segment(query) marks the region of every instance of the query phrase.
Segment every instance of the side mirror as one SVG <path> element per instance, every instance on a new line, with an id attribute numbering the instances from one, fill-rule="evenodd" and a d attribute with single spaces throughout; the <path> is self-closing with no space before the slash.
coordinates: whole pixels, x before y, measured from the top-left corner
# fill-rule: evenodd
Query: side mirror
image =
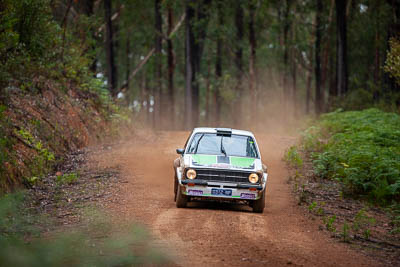
<path id="1" fill-rule="evenodd" d="M 183 155 L 184 153 L 184 149 L 176 149 L 177 154 Z"/>

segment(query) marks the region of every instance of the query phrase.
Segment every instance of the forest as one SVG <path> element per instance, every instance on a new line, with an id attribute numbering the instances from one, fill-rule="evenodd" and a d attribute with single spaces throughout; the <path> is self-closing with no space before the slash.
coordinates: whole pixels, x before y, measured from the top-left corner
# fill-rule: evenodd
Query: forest
<path id="1" fill-rule="evenodd" d="M 94 83 L 100 89 L 108 89 L 110 96 L 129 109 L 139 118 L 160 129 L 189 128 L 194 126 L 211 124 L 244 125 L 248 122 L 268 123 L 270 118 L 281 116 L 285 119 L 306 114 L 319 114 L 341 108 L 349 110 L 377 107 L 387 111 L 398 111 L 400 107 L 398 58 L 399 54 L 400 3 L 395 0 L 291 1 L 258 0 L 240 1 L 211 0 L 187 1 L 103 1 L 85 0 L 56 1 L 38 0 L 6 1 L 1 4 L 1 57 L 0 81 L 3 100 L 7 92 L 21 86 L 27 91 L 33 90 L 29 84 L 38 76 L 71 79 L 83 89 Z"/>
<path id="2" fill-rule="evenodd" d="M 128 247 L 147 240 L 147 231 L 135 227 L 133 238 L 112 240 L 114 222 L 101 223 L 109 242 L 94 229 L 86 229 L 76 237 L 55 239 L 54 243 L 35 238 L 35 234 L 59 228 L 43 224 L 37 215 L 42 213 L 56 218 L 58 225 L 69 225 L 81 212 L 73 206 L 85 206 L 86 200 L 103 204 L 101 196 L 113 191 L 113 184 L 123 183 L 138 192 L 149 184 L 140 184 L 137 188 L 122 179 L 126 173 L 136 180 L 136 168 L 153 177 L 164 177 L 165 172 L 153 174 L 173 162 L 162 151 L 158 167 L 143 169 L 154 159 L 148 156 L 149 150 L 166 151 L 173 144 L 181 142 L 194 127 L 224 127 L 250 130 L 261 136 L 262 147 L 275 168 L 280 185 L 271 195 L 287 192 L 281 188 L 292 186 L 299 205 L 304 206 L 309 214 L 322 220 L 323 229 L 344 242 L 366 247 L 370 256 L 375 246 L 381 246 L 380 262 L 391 266 L 400 260 L 398 237 L 400 230 L 400 0 L 0 0 L 0 244 L 7 249 L 0 251 L 0 261 L 15 265 L 62 266 L 66 263 L 116 266 L 147 263 L 148 256 L 138 257 L 129 250 L 115 253 L 121 246 Z M 289 212 L 293 206 L 273 209 L 278 202 L 267 195 L 268 211 Z M 171 200 L 166 192 L 155 190 L 165 198 L 150 207 L 159 207 Z M 285 221 L 291 214 L 271 214 L 284 217 L 282 227 L 290 228 L 298 222 Z M 65 250 L 66 257 L 48 257 L 49 251 Z M 107 155 L 106 160 L 92 163 L 98 154 Z M 14 258 L 8 249 L 20 251 L 23 256 Z M 106 259 L 96 258 L 97 250 L 105 251 Z M 141 155 L 129 159 L 124 152 Z M 118 150 L 121 143 L 126 145 L 127 152 Z M 144 218 L 159 223 L 163 218 Z M 329 258 L 326 248 L 319 256 Z M 156 264 L 165 259 L 157 253 Z M 321 263 L 320 259 L 298 264 Z M 283 255 L 284 265 L 293 263 Z M 85 245 L 93 241 L 93 245 L 87 251 Z M 298 232 L 311 232 L 302 226 Z M 137 207 L 136 214 L 147 214 Z M 80 254 L 72 249 L 78 243 L 75 249 L 85 251 Z M 143 203 L 135 199 L 131 206 Z M 32 246 L 26 246 L 26 240 L 32 241 Z M 154 228 L 167 227 L 161 223 Z M 270 226 L 259 221 L 266 229 Z M 177 232 L 168 228 L 164 232 Z M 314 249 L 325 248 L 317 244 Z"/>

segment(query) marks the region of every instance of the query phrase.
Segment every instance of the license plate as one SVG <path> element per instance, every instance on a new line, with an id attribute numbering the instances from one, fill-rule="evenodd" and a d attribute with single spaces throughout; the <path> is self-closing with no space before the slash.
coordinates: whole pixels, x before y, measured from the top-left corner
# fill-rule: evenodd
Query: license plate
<path id="1" fill-rule="evenodd" d="M 212 195 L 221 196 L 232 196 L 232 190 L 230 189 L 218 189 L 214 188 L 210 190 Z"/>
<path id="2" fill-rule="evenodd" d="M 203 191 L 201 190 L 195 190 L 189 189 L 188 191 L 188 195 L 197 196 L 201 196 L 203 195 Z"/>

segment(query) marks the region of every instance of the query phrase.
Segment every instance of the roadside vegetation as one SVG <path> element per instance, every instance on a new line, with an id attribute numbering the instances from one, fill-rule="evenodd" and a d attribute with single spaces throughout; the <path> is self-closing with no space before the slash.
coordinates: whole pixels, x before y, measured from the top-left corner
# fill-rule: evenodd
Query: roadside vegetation
<path id="1" fill-rule="evenodd" d="M 345 111 L 340 110 L 323 115 L 303 132 L 299 144 L 291 147 L 287 150 L 284 159 L 292 169 L 291 181 L 298 196 L 299 205 L 305 205 L 309 213 L 322 219 L 322 227 L 344 242 L 361 242 L 362 246 L 371 245 L 395 251 L 389 256 L 382 256 L 391 258 L 398 257 L 400 226 L 400 118 L 398 114 L 384 112 L 373 108 L 360 111 Z"/>
<path id="2" fill-rule="evenodd" d="M 393 113 L 386 113 L 373 108 L 362 111 L 343 112 L 339 111 L 323 115 L 316 125 L 309 128 L 303 133 L 301 146 L 304 153 L 311 158 L 314 172 L 316 176 L 340 182 L 343 188 L 343 194 L 356 197 L 364 197 L 372 203 L 386 206 L 400 202 L 400 115 Z"/>
<path id="3" fill-rule="evenodd" d="M 92 209 L 88 210 L 86 220 L 90 220 L 85 225 L 56 234 L 54 233 L 43 236 L 43 227 L 50 227 L 53 223 L 47 218 L 42 215 L 33 215 L 25 203 L 26 194 L 21 193 L 4 195 L 0 200 L 0 261 L 2 266 L 127 266 L 149 264 L 159 264 L 166 261 L 166 257 L 149 245 L 150 236 L 144 228 L 137 226 L 130 226 L 128 230 L 122 231 L 114 228 L 106 216 Z"/>
<path id="4" fill-rule="evenodd" d="M 49 0 L 35 0 L 13 1 L 6 0 L 0 4 L 0 73 L 0 195 L 22 185 L 28 187 L 39 182 L 44 175 L 63 160 L 64 155 L 69 152 L 86 146 L 102 139 L 106 136 L 118 133 L 119 122 L 129 122 L 129 118 L 122 108 L 114 103 L 103 79 L 94 76 L 91 68 L 93 64 L 93 54 L 86 51 L 94 43 L 90 29 L 100 26 L 95 18 L 82 17 L 67 29 L 66 21 L 59 22 L 53 15 Z M 72 177 L 62 177 L 62 180 L 72 180 Z"/>

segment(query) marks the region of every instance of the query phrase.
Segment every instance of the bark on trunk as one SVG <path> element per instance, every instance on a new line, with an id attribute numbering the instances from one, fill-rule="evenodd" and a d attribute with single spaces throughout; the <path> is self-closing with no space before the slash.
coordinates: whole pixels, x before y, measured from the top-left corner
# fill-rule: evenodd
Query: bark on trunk
<path id="1" fill-rule="evenodd" d="M 326 36 L 324 48 L 322 52 L 321 67 L 321 86 L 323 89 L 327 88 L 327 82 L 328 80 L 334 73 L 332 69 L 329 69 L 330 63 L 332 59 L 329 55 L 331 51 L 330 46 L 331 48 L 331 39 L 333 28 L 332 24 L 333 18 L 333 13 L 335 5 L 335 0 L 331 0 L 329 15 L 328 20 L 328 33 Z M 337 94 L 334 89 L 334 91 L 329 90 L 329 97 L 333 97 L 338 95 Z M 330 101 L 329 99 L 328 102 Z"/>
<path id="2" fill-rule="evenodd" d="M 160 117 L 162 105 L 161 101 L 162 101 L 161 97 L 162 91 L 162 53 L 161 55 L 162 47 L 162 29 L 161 4 L 161 0 L 155 0 L 155 62 L 155 77 L 156 85 L 154 97 L 155 97 L 154 102 L 154 122 L 156 128 L 162 128 Z"/>
<path id="3" fill-rule="evenodd" d="M 126 70 L 125 74 L 126 84 L 126 91 L 129 91 L 129 87 L 130 85 L 129 81 L 130 67 L 130 37 L 129 33 L 126 37 Z"/>
<path id="4" fill-rule="evenodd" d="M 193 82 L 195 79 L 195 73 L 193 69 L 194 53 L 194 38 L 193 29 L 192 25 L 194 16 L 193 1 L 191 0 L 186 0 L 186 10 L 185 45 L 185 119 L 184 117 L 185 124 L 185 128 L 189 129 L 193 127 Z"/>
<path id="5" fill-rule="evenodd" d="M 284 56 L 283 61 L 284 65 L 283 82 L 284 99 L 286 112 L 288 108 L 288 101 L 290 98 L 290 92 L 288 83 L 289 77 L 289 49 L 288 36 L 290 25 L 289 16 L 290 10 L 291 0 L 286 0 L 286 4 L 284 14 L 284 23 L 283 36 Z"/>
<path id="6" fill-rule="evenodd" d="M 205 36 L 206 36 L 206 30 L 209 14 L 206 10 L 211 0 L 194 1 L 196 0 L 186 0 L 186 73 L 185 78 L 186 90 L 185 88 L 186 97 L 191 98 L 190 103 L 190 107 L 188 102 L 185 102 L 186 111 L 185 116 L 191 116 L 191 119 L 186 118 L 186 126 L 191 128 L 192 127 L 198 125 L 199 117 L 199 85 L 197 76 L 200 72 L 201 58 L 203 53 Z M 202 27 L 197 27 L 195 32 L 193 25 L 194 22 L 202 24 Z"/>
<path id="7" fill-rule="evenodd" d="M 253 1 L 249 1 L 249 39 L 250 47 L 249 70 L 249 88 L 251 100 L 251 105 L 256 105 L 256 96 L 257 80 L 255 64 L 256 64 L 256 49 L 257 45 L 256 41 L 254 25 L 255 7 L 254 3 Z M 256 109 L 250 109 L 250 117 L 254 117 L 256 113 L 253 111 Z"/>
<path id="8" fill-rule="evenodd" d="M 215 74 L 217 83 L 217 85 L 215 91 L 215 99 L 216 103 L 215 112 L 215 121 L 217 126 L 220 126 L 220 120 L 222 109 L 222 99 L 220 90 L 221 90 L 220 86 L 220 82 L 222 75 L 222 41 L 220 36 L 219 34 L 217 38 L 216 49 Z M 218 26 L 221 27 L 224 23 L 221 2 L 218 2 L 217 6 Z"/>
<path id="9" fill-rule="evenodd" d="M 239 127 L 239 124 L 242 118 L 241 98 L 242 92 L 242 79 L 243 65 L 242 61 L 243 53 L 243 33 L 244 29 L 243 22 L 243 12 L 242 1 L 237 0 L 236 3 L 235 17 L 236 35 L 236 49 L 235 54 L 236 76 L 236 100 L 232 108 L 235 112 L 235 116 L 233 116 L 233 122 L 235 127 Z"/>
<path id="10" fill-rule="evenodd" d="M 115 97 L 117 85 L 116 82 L 117 82 L 115 62 L 114 54 L 113 39 L 113 30 L 111 18 L 111 0 L 104 0 L 104 5 L 106 25 L 106 40 L 105 44 L 106 46 L 107 68 L 107 77 L 108 87 L 110 92 L 113 97 Z"/>
<path id="11" fill-rule="evenodd" d="M 312 36 L 310 40 L 309 51 L 309 61 L 310 63 L 307 70 L 307 76 L 306 95 L 306 112 L 308 115 L 311 111 L 310 108 L 311 100 L 312 82 L 314 67 L 314 59 L 313 61 L 314 53 L 314 45 L 316 34 L 316 28 L 314 25 L 312 32 Z M 312 24 L 316 25 L 316 17 L 314 19 L 314 23 Z"/>
<path id="12" fill-rule="evenodd" d="M 347 35 L 346 8 L 347 0 L 336 0 L 337 29 L 337 90 L 339 96 L 346 94 L 347 90 L 348 83 L 348 79 L 347 48 Z"/>
<path id="13" fill-rule="evenodd" d="M 321 26 L 322 8 L 323 8 L 322 4 L 322 0 L 317 0 L 316 26 L 316 32 L 315 53 L 315 112 L 319 115 L 322 111 L 323 100 L 322 96 L 321 87 L 321 58 L 320 54 L 321 50 Z"/>
<path id="14" fill-rule="evenodd" d="M 168 57 L 167 55 L 168 67 L 168 104 L 170 123 L 172 127 L 173 129 L 174 127 L 175 108 L 174 97 L 174 74 L 175 68 L 174 61 L 173 44 L 171 38 L 168 38 L 167 43 L 167 51 Z M 169 7 L 168 10 L 168 35 L 169 37 L 173 29 L 173 11 L 171 7 Z"/>

